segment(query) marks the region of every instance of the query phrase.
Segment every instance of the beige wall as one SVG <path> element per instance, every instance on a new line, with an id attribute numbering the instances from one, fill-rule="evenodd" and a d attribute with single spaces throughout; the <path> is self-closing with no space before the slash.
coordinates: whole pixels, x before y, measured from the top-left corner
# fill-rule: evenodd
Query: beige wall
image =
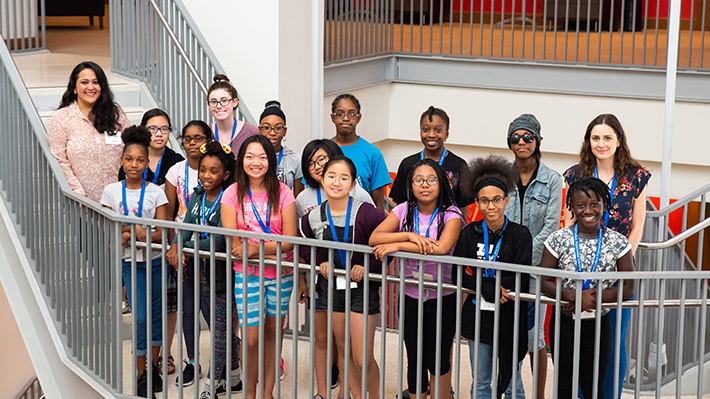
<path id="1" fill-rule="evenodd" d="M 2 387 L 0 397 L 4 397 L 14 398 L 31 378 L 32 379 L 36 374 L 13 314 L 1 283 L 0 284 L 0 354 L 2 354 L 0 364 L 0 387 Z"/>

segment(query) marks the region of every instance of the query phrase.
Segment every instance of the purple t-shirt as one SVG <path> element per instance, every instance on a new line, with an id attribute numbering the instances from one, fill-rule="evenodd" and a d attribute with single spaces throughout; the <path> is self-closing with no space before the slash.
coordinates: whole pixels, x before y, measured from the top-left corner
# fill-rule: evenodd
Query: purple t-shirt
<path id="1" fill-rule="evenodd" d="M 425 215 L 419 214 L 420 235 L 426 236 L 426 227 L 429 225 L 430 238 L 439 239 L 437 235 L 439 218 L 438 215 L 431 222 L 431 227 L 429 223 L 432 215 Z M 438 277 L 438 267 L 439 263 L 435 261 L 424 261 L 422 265 L 424 273 L 424 281 L 432 281 L 436 282 Z M 404 223 L 406 219 L 408 205 L 406 202 L 396 206 L 392 211 L 399 220 L 399 230 L 402 231 Z M 418 272 L 419 265 L 419 261 L 411 259 L 405 260 L 405 278 L 415 278 L 415 272 Z M 454 207 L 449 207 L 444 215 L 444 225 L 453 219 L 460 218 L 460 211 Z M 452 265 L 447 263 L 441 263 L 442 269 L 442 281 L 445 283 L 451 283 L 451 273 Z M 413 298 L 418 298 L 418 287 L 414 286 L 405 286 L 405 294 Z M 436 290 L 428 290 L 424 289 L 424 301 L 432 298 L 436 298 Z M 454 293 L 450 291 L 442 291 L 442 296 L 450 295 Z M 454 247 L 445 255 L 452 255 L 454 251 Z"/>

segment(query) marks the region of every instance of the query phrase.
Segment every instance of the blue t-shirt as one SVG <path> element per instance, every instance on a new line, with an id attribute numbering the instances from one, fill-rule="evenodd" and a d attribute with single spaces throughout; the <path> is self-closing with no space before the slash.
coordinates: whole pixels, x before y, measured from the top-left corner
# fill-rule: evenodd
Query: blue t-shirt
<path id="1" fill-rule="evenodd" d="M 383 156 L 379 149 L 362 138 L 360 136 L 357 142 L 348 146 L 339 146 L 346 157 L 352 160 L 357 169 L 357 180 L 360 186 L 369 193 L 392 182 L 388 169 Z"/>

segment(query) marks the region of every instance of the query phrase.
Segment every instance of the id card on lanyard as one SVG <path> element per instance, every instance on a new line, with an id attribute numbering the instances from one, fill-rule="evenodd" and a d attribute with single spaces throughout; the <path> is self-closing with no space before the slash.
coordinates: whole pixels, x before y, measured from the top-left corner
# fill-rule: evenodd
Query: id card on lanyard
<path id="1" fill-rule="evenodd" d="M 348 243 L 348 239 L 350 226 L 350 221 L 353 201 L 351 196 L 348 200 L 348 203 L 342 243 Z M 340 242 L 335 227 L 329 205 L 330 204 L 326 203 L 326 212 L 331 233 L 335 242 Z M 341 264 L 341 268 L 346 269 L 347 251 L 338 249 L 337 251 Z M 344 277 L 336 277 L 336 290 L 342 290 L 346 288 L 347 282 Z M 357 283 L 351 281 L 350 288 L 357 288 Z"/>
<path id="2" fill-rule="evenodd" d="M 578 225 L 576 223 L 573 234 L 575 253 L 575 259 L 577 271 L 581 273 L 584 271 L 580 250 L 579 241 Z M 600 225 L 598 232 L 596 250 L 590 272 L 595 272 L 598 266 L 601 254 L 603 238 L 603 229 Z M 581 315 L 582 319 L 594 318 L 595 311 L 583 311 Z M 589 289 L 592 280 L 584 280 L 582 284 L 582 289 L 585 290 Z"/>
<path id="3" fill-rule="evenodd" d="M 484 237 L 484 256 L 486 261 L 495 262 L 497 261 L 500 248 L 502 241 L 502 235 L 498 240 L 493 250 L 492 254 L 489 253 L 490 249 L 489 244 L 489 237 L 488 228 L 485 220 L 483 220 L 482 226 Z M 480 309 L 487 311 L 495 311 L 495 304 L 487 301 L 481 295 L 481 304 Z M 483 277 L 487 277 L 494 278 L 496 273 L 496 269 L 483 269 Z M 506 229 L 508 222 L 508 218 L 505 216 L 505 222 L 501 234 Z"/>
<path id="4" fill-rule="evenodd" d="M 144 201 L 146 186 L 146 180 L 143 178 L 140 194 L 137 213 L 137 217 L 142 217 L 142 213 Z M 124 180 L 122 184 L 122 192 L 123 212 L 125 216 L 129 216 L 129 209 L 127 201 L 127 193 L 126 180 Z M 136 250 L 136 261 L 140 262 L 144 261 L 144 255 L 143 257 L 144 250 Z M 124 248 L 124 254 L 130 256 L 130 248 Z M 130 226 L 131 222 L 126 225 Z M 148 231 L 147 234 L 151 234 Z"/>

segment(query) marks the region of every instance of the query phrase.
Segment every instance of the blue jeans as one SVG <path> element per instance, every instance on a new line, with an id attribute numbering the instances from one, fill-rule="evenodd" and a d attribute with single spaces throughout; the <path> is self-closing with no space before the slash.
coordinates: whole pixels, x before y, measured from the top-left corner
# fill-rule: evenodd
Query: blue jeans
<path id="1" fill-rule="evenodd" d="M 632 309 L 622 308 L 620 347 L 619 370 L 618 394 L 617 398 L 621 398 L 622 387 L 627 370 L 627 352 L 626 347 L 627 331 Z M 614 368 L 615 350 L 612 346 L 612 350 L 605 378 L 604 395 L 605 399 L 613 399 Z M 612 345 L 616 343 L 616 326 L 617 312 L 616 308 L 612 308 L 610 312 L 612 335 Z"/>
<path id="2" fill-rule="evenodd" d="M 147 319 L 146 300 L 147 292 L 146 279 L 147 275 L 146 270 L 146 262 L 136 262 L 136 304 L 132 304 L 132 293 L 131 262 L 124 260 L 122 263 L 122 273 L 127 295 L 128 301 L 131 308 L 134 320 L 137 326 L 137 347 L 136 356 L 146 356 L 147 352 L 146 346 L 147 336 Z M 151 261 L 151 274 L 152 278 L 151 287 L 151 346 L 158 346 L 162 345 L 162 303 L 161 297 L 162 291 L 161 279 L 162 263 L 160 258 Z"/>
<path id="3" fill-rule="evenodd" d="M 493 396 L 491 384 L 492 374 L 492 362 L 493 346 L 481 343 L 479 343 L 478 375 L 472 377 L 477 378 L 478 383 L 477 392 L 474 396 L 473 383 L 470 391 L 471 395 L 471 399 L 491 399 Z M 520 363 L 517 373 L 517 399 L 525 399 L 525 395 L 520 370 Z M 469 349 L 472 368 L 475 361 L 475 345 L 474 340 L 469 339 Z M 512 390 L 510 385 L 505 392 L 505 399 L 512 399 Z"/>

